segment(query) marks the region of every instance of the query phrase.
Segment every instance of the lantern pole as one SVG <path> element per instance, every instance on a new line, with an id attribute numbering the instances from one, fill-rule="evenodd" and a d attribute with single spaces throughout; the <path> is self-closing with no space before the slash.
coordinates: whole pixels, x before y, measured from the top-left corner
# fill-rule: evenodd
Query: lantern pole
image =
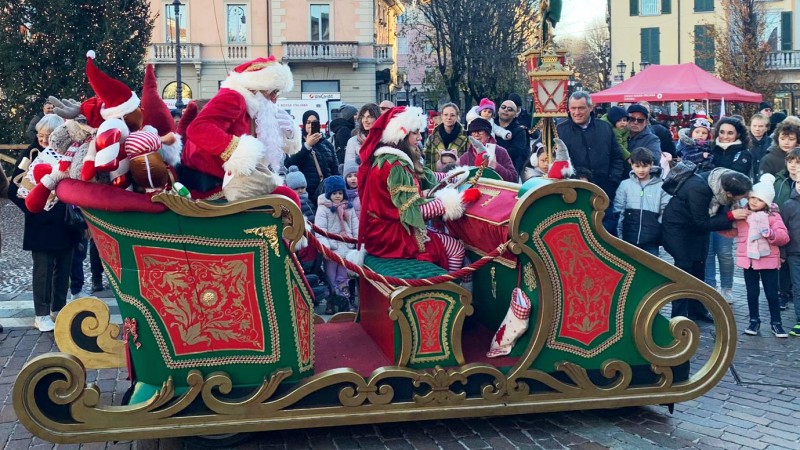
<path id="1" fill-rule="evenodd" d="M 547 152 L 549 164 L 553 162 L 553 153 L 555 146 L 554 139 L 558 137 L 555 122 L 555 118 L 564 118 L 568 116 L 569 81 L 573 74 L 566 62 L 566 52 L 557 50 L 555 46 L 553 29 L 556 25 L 552 19 L 554 15 L 560 15 L 561 1 L 548 0 L 540 2 L 534 21 L 534 46 L 524 53 L 531 87 L 529 92 L 532 96 L 534 108 L 533 117 L 538 122 L 537 126 L 540 130 L 542 143 Z"/>

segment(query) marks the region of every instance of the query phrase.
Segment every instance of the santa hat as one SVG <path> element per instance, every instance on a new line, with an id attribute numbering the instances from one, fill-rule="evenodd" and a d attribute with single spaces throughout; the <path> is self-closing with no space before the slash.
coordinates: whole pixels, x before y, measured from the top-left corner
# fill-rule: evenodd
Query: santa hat
<path id="1" fill-rule="evenodd" d="M 697 108 L 694 113 L 694 117 L 697 118 L 701 118 L 708 119 L 707 113 L 706 113 L 705 109 L 701 108 Z"/>
<path id="2" fill-rule="evenodd" d="M 149 125 L 154 127 L 157 131 L 159 136 L 175 131 L 175 123 L 169 109 L 166 104 L 161 98 L 158 92 L 157 82 L 153 66 L 154 65 L 148 64 L 145 71 L 141 102 L 144 125 Z"/>
<path id="3" fill-rule="evenodd" d="M 381 134 L 381 142 L 388 144 L 396 145 L 413 131 L 418 131 L 427 127 L 427 122 L 420 107 L 401 107 L 390 110 L 388 114 L 388 122 Z M 374 131 L 370 129 L 370 136 Z"/>
<path id="4" fill-rule="evenodd" d="M 758 198 L 766 203 L 768 206 L 772 204 L 775 196 L 775 191 L 774 187 L 775 179 L 773 175 L 767 173 L 762 175 L 759 182 L 753 185 L 750 196 Z"/>
<path id="5" fill-rule="evenodd" d="M 261 57 L 237 66 L 228 76 L 221 86 L 225 88 L 241 88 L 252 91 L 274 91 L 289 92 L 293 87 L 293 77 L 290 68 L 286 65 L 280 64 L 273 55 L 267 58 Z"/>
<path id="6" fill-rule="evenodd" d="M 117 118 L 121 118 L 139 108 L 140 101 L 137 95 L 128 87 L 122 82 L 111 77 L 100 70 L 94 64 L 95 52 L 91 50 L 87 52 L 87 65 L 86 72 L 90 85 L 102 102 L 100 113 L 104 119 Z"/>

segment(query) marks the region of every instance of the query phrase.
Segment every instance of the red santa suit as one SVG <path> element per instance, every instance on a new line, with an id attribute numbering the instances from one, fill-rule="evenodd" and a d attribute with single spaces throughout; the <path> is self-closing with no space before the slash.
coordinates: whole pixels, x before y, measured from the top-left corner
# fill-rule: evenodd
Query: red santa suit
<path id="1" fill-rule="evenodd" d="M 446 188 L 439 191 L 433 199 L 425 198 L 423 191 L 434 186 L 436 178 L 429 170 L 424 177 L 414 172 L 414 164 L 410 156 L 395 146 L 410 133 L 425 128 L 426 121 L 419 108 L 397 107 L 384 114 L 375 122 L 361 150 L 362 163 L 359 169 L 359 195 L 362 205 L 359 232 L 359 240 L 368 254 L 379 257 L 413 259 L 429 261 L 451 271 L 461 268 L 464 254 L 463 245 L 452 237 L 433 232 L 426 228 L 424 221 L 441 215 L 446 220 L 455 220 L 464 214 L 463 202 L 474 200 L 474 191 L 464 196 L 453 188 Z"/>
<path id="2" fill-rule="evenodd" d="M 258 180 L 260 195 L 272 193 L 283 182 L 275 174 L 282 162 L 282 153 L 293 154 L 300 149 L 300 133 L 293 124 L 291 117 L 268 100 L 261 98 L 260 92 L 290 91 L 293 85 L 291 70 L 271 57 L 257 59 L 236 67 L 222 84 L 222 88 L 200 112 L 187 128 L 182 160 L 187 167 L 223 180 L 223 190 L 228 200 L 235 200 L 225 188 L 228 180 L 238 177 L 243 180 L 257 176 L 262 177 Z M 269 123 L 268 131 L 274 132 L 269 136 L 254 136 L 257 130 L 260 134 L 264 128 L 253 129 L 253 121 L 257 123 Z M 265 108 L 275 108 L 269 112 Z"/>

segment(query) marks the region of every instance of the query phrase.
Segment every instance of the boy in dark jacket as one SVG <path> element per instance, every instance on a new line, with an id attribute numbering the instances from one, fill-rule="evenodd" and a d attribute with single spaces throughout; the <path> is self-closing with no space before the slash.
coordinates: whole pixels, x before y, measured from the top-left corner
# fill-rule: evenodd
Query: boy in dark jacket
<path id="1" fill-rule="evenodd" d="M 783 209 L 784 205 L 790 198 L 795 191 L 798 179 L 800 181 L 800 148 L 796 148 L 786 154 L 786 169 L 781 171 L 775 176 L 776 180 L 774 184 L 775 194 L 774 202 L 778 207 L 781 212 Z M 792 284 L 789 268 L 787 264 L 783 264 L 780 269 L 779 276 L 780 281 L 779 294 L 780 306 L 782 310 L 787 309 L 788 303 L 792 297 Z M 786 260 L 784 253 L 785 245 L 782 249 L 782 259 Z"/>
<path id="2" fill-rule="evenodd" d="M 787 118 L 777 126 L 773 135 L 775 140 L 768 153 L 763 158 L 760 163 L 759 170 L 759 174 L 768 173 L 775 175 L 786 167 L 785 162 L 786 154 L 798 146 L 800 142 L 800 121 L 792 118 Z"/>
<path id="3" fill-rule="evenodd" d="M 791 279 L 794 286 L 800 286 L 800 183 L 795 183 L 795 188 L 790 199 L 785 202 L 784 206 L 781 210 L 781 215 L 785 225 L 789 233 L 790 241 L 783 249 L 786 256 L 786 264 L 789 269 Z M 796 323 L 789 333 L 792 336 L 800 337 L 800 289 L 794 289 L 793 294 L 794 307 L 796 318 Z"/>
<path id="4" fill-rule="evenodd" d="M 661 167 L 656 165 L 652 152 L 648 148 L 636 148 L 631 154 L 630 160 L 633 169 L 630 173 L 630 177 L 622 182 L 617 190 L 614 200 L 614 212 L 619 215 L 618 235 L 625 241 L 634 245 L 658 257 L 661 236 L 660 227 L 660 217 L 671 197 L 662 190 Z"/>

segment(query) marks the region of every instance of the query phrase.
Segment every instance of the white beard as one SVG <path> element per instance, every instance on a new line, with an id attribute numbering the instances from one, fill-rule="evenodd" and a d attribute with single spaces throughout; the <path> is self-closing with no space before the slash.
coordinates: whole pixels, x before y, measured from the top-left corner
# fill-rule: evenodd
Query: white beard
<path id="1" fill-rule="evenodd" d="M 283 139 L 280 132 L 280 128 L 277 118 L 278 106 L 274 103 L 265 97 L 259 91 L 255 94 L 258 105 L 258 110 L 254 119 L 256 126 L 256 136 L 259 141 L 263 143 L 266 149 L 265 161 L 274 173 L 278 173 L 283 164 L 285 155 L 282 149 Z"/>

